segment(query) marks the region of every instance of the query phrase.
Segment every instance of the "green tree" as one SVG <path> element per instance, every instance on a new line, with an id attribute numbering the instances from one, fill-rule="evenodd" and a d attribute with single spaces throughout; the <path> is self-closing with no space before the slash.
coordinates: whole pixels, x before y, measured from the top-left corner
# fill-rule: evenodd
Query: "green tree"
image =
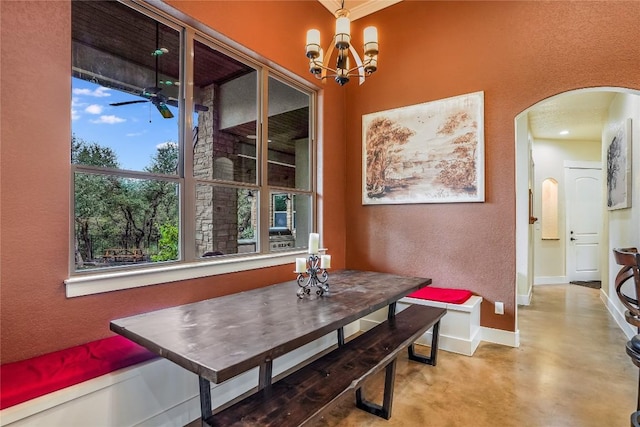
<path id="1" fill-rule="evenodd" d="M 94 259 L 94 246 L 98 244 L 99 234 L 93 230 L 100 228 L 102 214 L 107 208 L 109 198 L 116 183 L 114 179 L 101 175 L 77 173 L 74 178 L 75 194 L 75 212 L 74 219 L 76 232 L 75 239 L 75 256 L 77 265 L 82 265 L 84 260 Z M 113 168 L 118 168 L 117 156 L 113 150 L 107 147 L 103 147 L 96 143 L 90 143 L 74 135 L 72 137 L 71 162 L 75 164 Z"/>
<path id="2" fill-rule="evenodd" d="M 174 224 L 177 229 L 178 215 L 178 188 L 176 183 L 162 179 L 143 179 L 78 172 L 75 179 L 76 263 L 81 267 L 83 260 L 92 260 L 109 248 L 142 249 L 148 252 L 151 247 L 158 246 L 161 235 L 159 224 Z M 73 135 L 72 140 L 72 163 L 114 169 L 119 168 L 116 154 L 109 147 L 103 147 L 96 143 L 89 143 Z M 175 175 L 178 159 L 178 145 L 172 141 L 160 145 L 149 166 L 145 168 L 146 172 L 161 175 Z"/>
<path id="3" fill-rule="evenodd" d="M 237 202 L 238 230 L 238 239 L 254 239 L 254 229 L 252 225 L 252 212 L 254 201 L 254 199 L 252 191 L 244 189 L 240 189 L 238 192 Z"/>
<path id="4" fill-rule="evenodd" d="M 177 225 L 166 223 L 159 227 L 159 231 L 161 236 L 158 245 L 158 254 L 150 256 L 153 262 L 163 261 L 174 260 L 178 258 L 178 247 L 179 231 Z"/>

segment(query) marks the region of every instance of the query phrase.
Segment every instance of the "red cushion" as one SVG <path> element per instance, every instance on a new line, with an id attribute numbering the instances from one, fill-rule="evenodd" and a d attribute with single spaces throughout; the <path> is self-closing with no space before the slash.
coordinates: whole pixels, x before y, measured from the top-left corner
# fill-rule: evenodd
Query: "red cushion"
<path id="1" fill-rule="evenodd" d="M 0 410 L 52 392 L 105 374 L 115 370 L 148 360 L 157 355 L 121 336 L 114 336 L 25 360 L 1 365 L 0 370 Z"/>
<path id="2" fill-rule="evenodd" d="M 432 287 L 428 286 L 408 295 L 408 297 L 454 304 L 461 304 L 465 302 L 473 295 L 471 291 L 458 289 L 451 289 Z"/>

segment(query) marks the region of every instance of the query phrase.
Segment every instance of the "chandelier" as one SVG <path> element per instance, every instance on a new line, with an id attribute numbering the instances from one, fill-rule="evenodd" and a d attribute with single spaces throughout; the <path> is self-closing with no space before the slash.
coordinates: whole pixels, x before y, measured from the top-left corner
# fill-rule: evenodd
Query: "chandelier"
<path id="1" fill-rule="evenodd" d="M 335 70 L 329 66 L 333 51 L 329 49 L 329 53 L 325 56 L 320 44 L 320 31 L 316 29 L 307 30 L 306 55 L 309 60 L 309 71 L 319 79 L 324 79 L 328 77 L 334 77 L 336 82 L 342 86 L 349 82 L 351 77 L 358 77 L 361 85 L 364 81 L 365 77 L 370 75 L 377 70 L 378 40 L 378 35 L 376 27 L 370 26 L 364 29 L 364 62 L 359 56 L 355 49 L 351 44 L 349 11 L 345 9 L 343 0 L 341 8 L 335 12 L 336 21 L 335 32 L 333 40 L 337 54 Z M 356 67 L 350 68 L 349 51 L 356 62 Z"/>

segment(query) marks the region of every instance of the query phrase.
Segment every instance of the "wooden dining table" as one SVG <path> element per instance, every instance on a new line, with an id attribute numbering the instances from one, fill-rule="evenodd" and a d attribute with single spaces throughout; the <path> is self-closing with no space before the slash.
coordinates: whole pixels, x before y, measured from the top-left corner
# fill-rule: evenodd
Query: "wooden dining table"
<path id="1" fill-rule="evenodd" d="M 274 359 L 337 330 L 337 343 L 344 342 L 343 327 L 388 305 L 392 316 L 399 299 L 431 283 L 431 279 L 359 270 L 342 270 L 331 273 L 329 279 L 330 290 L 322 296 L 312 295 L 300 298 L 296 295 L 299 285 L 295 280 L 188 304 L 153 311 L 111 321 L 110 329 L 199 376 L 202 419 L 211 416 L 211 382 L 220 383 L 259 366 L 258 388 L 270 387 L 272 379 L 272 364 Z"/>

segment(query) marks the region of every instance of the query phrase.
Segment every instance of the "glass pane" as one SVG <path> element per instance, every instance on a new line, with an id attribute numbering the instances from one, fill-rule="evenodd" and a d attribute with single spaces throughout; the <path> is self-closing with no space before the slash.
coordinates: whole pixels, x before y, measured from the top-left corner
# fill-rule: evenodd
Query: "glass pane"
<path id="1" fill-rule="evenodd" d="M 257 191 L 204 184 L 198 184 L 196 188 L 196 253 L 202 257 L 218 256 L 231 254 L 256 252 L 257 230 L 257 205 L 259 197 Z"/>
<path id="2" fill-rule="evenodd" d="M 310 225 L 311 221 L 311 195 L 298 195 L 290 193 L 274 193 L 271 194 L 270 207 L 270 213 L 269 246 L 271 252 L 285 250 L 290 250 L 294 248 L 302 248 L 308 246 L 308 236 L 311 229 Z"/>
<path id="3" fill-rule="evenodd" d="M 97 144 L 114 154 L 107 165 L 97 165 L 137 171 L 148 171 L 154 167 L 154 157 L 162 147 L 178 144 L 178 104 L 180 81 L 180 69 L 179 56 L 180 36 L 179 32 L 147 16 L 119 3 L 102 1 L 88 2 L 72 2 L 72 130 L 74 139 Z M 170 168 L 163 168 L 163 173 L 177 174 L 175 164 Z M 94 22 L 109 22 L 109 25 L 95 25 Z"/>
<path id="4" fill-rule="evenodd" d="M 310 162 L 309 113 L 310 97 L 311 96 L 271 77 L 269 78 L 268 101 L 268 182 L 270 186 L 301 189 L 306 190 L 310 189 Z"/>
<path id="5" fill-rule="evenodd" d="M 159 180 L 125 178 L 116 176 L 76 173 L 74 181 L 75 189 L 75 250 L 76 270 L 111 267 L 116 266 L 175 260 L 179 258 L 178 244 L 179 240 L 178 223 L 179 200 L 177 183 Z"/>
<path id="6" fill-rule="evenodd" d="M 194 50 L 194 96 L 196 104 L 194 123 L 194 177 L 202 179 L 212 179 L 248 183 L 257 183 L 256 164 L 257 112 L 257 72 L 252 68 L 196 40 Z"/>

